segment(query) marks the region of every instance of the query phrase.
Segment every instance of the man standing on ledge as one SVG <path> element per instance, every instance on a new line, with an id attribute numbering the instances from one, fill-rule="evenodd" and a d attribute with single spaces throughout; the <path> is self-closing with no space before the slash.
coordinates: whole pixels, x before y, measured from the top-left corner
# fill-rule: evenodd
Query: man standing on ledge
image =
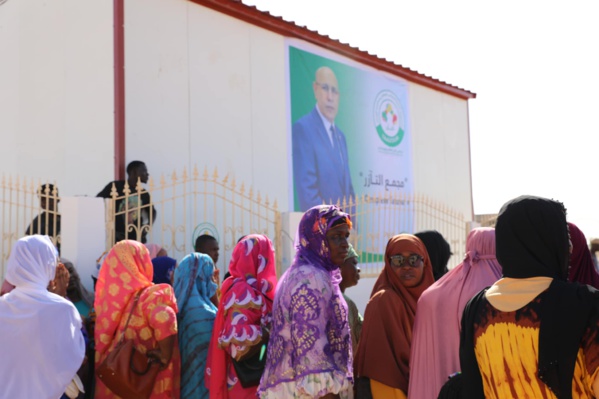
<path id="1" fill-rule="evenodd" d="M 143 188 L 138 194 L 137 189 L 137 184 L 138 180 L 144 184 L 148 182 L 149 174 L 145 163 L 141 161 L 132 161 L 127 166 L 128 184 L 130 193 L 127 199 L 127 207 L 124 196 L 125 180 L 113 181 L 109 183 L 98 193 L 96 197 L 107 198 L 112 198 L 111 195 L 113 184 L 117 192 L 117 200 L 115 206 L 117 214 L 115 218 L 115 242 L 126 239 L 139 240 L 143 243 L 146 243 L 146 238 L 149 228 L 156 218 L 156 211 L 151 202 L 150 194 Z M 125 223 L 125 213 L 127 210 L 127 223 Z M 128 228 L 134 226 L 131 230 L 127 232 Z"/>
<path id="2" fill-rule="evenodd" d="M 325 203 L 342 203 L 344 198 L 348 201 L 355 196 L 349 171 L 347 147 L 345 136 L 335 123 L 339 101 L 339 91 L 337 79 L 333 71 L 327 67 L 321 67 L 316 71 L 313 89 L 316 100 L 316 105 L 313 110 L 296 121 L 292 128 L 293 175 L 295 190 L 301 211 L 305 211 L 313 206 Z"/>

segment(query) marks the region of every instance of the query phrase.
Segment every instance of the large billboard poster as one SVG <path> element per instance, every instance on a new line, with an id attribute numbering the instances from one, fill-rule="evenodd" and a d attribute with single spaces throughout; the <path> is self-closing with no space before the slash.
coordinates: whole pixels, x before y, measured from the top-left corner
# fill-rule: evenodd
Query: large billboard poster
<path id="1" fill-rule="evenodd" d="M 302 212 L 315 205 L 326 203 L 335 203 L 349 197 L 370 198 L 380 195 L 387 198 L 401 194 L 412 194 L 412 164 L 411 139 L 408 106 L 408 87 L 406 82 L 383 73 L 354 63 L 328 57 L 321 51 L 289 41 L 287 45 L 288 63 L 288 84 L 291 136 L 292 179 L 293 183 L 292 210 Z M 411 231 L 411 226 L 403 225 L 400 230 Z"/>

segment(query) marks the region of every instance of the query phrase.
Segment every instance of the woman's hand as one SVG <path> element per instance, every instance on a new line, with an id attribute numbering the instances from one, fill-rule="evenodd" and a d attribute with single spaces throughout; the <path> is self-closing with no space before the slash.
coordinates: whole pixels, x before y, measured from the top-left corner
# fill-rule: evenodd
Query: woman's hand
<path id="1" fill-rule="evenodd" d="M 220 296 L 221 296 L 220 281 L 220 271 L 219 269 L 215 267 L 212 276 L 212 280 L 217 286 L 216 292 L 215 293 L 210 299 L 211 302 L 217 307 L 219 306 Z"/>
<path id="2" fill-rule="evenodd" d="M 247 352 L 240 356 L 238 356 L 237 361 L 241 361 L 250 358 L 260 351 L 262 350 L 262 346 L 267 344 L 270 336 L 270 332 L 267 327 L 262 326 L 262 335 L 260 341 L 255 344 L 249 348 Z"/>
<path id="3" fill-rule="evenodd" d="M 175 340 L 176 335 L 172 335 L 162 340 L 157 342 L 158 346 L 157 348 L 150 350 L 146 352 L 146 356 L 151 359 L 156 361 L 162 366 L 159 368 L 163 369 L 167 367 L 170 362 L 172 357 Z"/>
<path id="4" fill-rule="evenodd" d="M 48 291 L 49 291 L 63 297 L 67 297 L 67 289 L 69 282 L 70 275 L 67 269 L 63 263 L 59 263 L 56 269 L 55 279 L 51 281 L 48 287 Z"/>
<path id="5" fill-rule="evenodd" d="M 160 365 L 160 369 L 164 369 L 168 365 L 168 361 L 167 360 L 162 354 L 161 350 L 158 348 L 154 349 L 153 349 L 146 352 L 146 356 L 152 361 Z"/>

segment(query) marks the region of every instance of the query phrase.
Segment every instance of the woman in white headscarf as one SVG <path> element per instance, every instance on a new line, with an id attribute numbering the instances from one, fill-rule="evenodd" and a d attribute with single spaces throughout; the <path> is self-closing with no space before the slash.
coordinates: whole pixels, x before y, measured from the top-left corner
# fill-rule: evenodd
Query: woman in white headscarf
<path id="1" fill-rule="evenodd" d="M 81 330 L 81 319 L 74 305 L 66 299 L 47 291 L 48 283 L 54 279 L 58 261 L 58 253 L 48 236 L 32 235 L 18 240 L 12 249 L 6 271 L 6 281 L 16 287 L 10 292 L 0 297 L 0 352 L 2 356 L 0 363 L 0 386 L 2 397 L 13 398 L 30 398 L 55 399 L 61 396 L 81 365 L 85 355 L 85 345 Z"/>

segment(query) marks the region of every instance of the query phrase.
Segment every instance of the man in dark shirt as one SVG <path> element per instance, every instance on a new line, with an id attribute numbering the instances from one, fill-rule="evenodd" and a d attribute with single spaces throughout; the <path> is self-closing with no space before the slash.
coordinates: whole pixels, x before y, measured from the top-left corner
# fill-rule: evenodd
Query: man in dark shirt
<path id="1" fill-rule="evenodd" d="M 151 202 L 150 194 L 144 189 L 137 190 L 137 182 L 148 183 L 149 174 L 145 163 L 141 161 L 133 161 L 128 164 L 127 169 L 128 180 L 123 180 L 113 181 L 107 184 L 97 195 L 97 197 L 106 198 L 113 198 L 112 195 L 113 186 L 116 191 L 115 202 L 115 243 L 124 239 L 140 240 L 142 243 L 146 243 L 147 232 L 154 221 L 156 217 L 156 211 Z M 130 191 L 129 195 L 125 196 L 125 188 L 126 182 Z M 125 223 L 125 215 L 127 215 L 127 223 Z"/>
<path id="2" fill-rule="evenodd" d="M 57 208 L 57 204 L 60 200 L 58 193 L 58 189 L 52 184 L 47 183 L 40 186 L 38 190 L 38 196 L 40 199 L 40 208 L 42 212 L 36 216 L 27 228 L 25 234 L 30 235 L 37 234 L 48 235 L 55 244 L 60 253 L 60 240 L 59 238 L 61 226 L 61 216 L 58 212 Z"/>

